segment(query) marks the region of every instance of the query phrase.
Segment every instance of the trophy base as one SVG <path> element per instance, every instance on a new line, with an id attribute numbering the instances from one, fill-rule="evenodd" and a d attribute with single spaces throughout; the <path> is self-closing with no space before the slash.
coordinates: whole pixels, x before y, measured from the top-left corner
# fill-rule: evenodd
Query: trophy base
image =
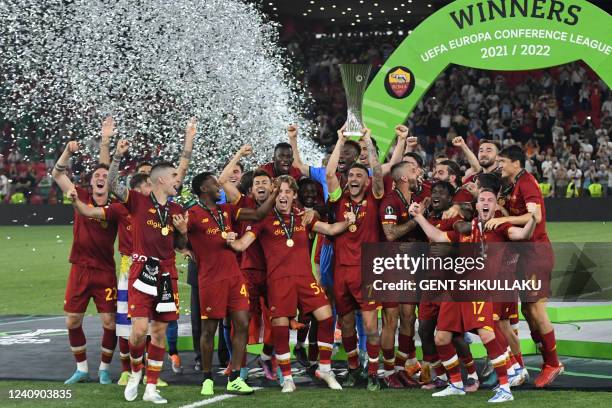
<path id="1" fill-rule="evenodd" d="M 343 134 L 344 136 L 351 137 L 362 137 L 363 135 L 363 133 L 362 132 L 354 131 L 344 131 Z"/>

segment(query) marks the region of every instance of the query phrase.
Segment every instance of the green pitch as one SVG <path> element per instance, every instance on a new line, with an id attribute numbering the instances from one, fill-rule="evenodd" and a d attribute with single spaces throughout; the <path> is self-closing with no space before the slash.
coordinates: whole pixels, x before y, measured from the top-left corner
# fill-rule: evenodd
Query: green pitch
<path id="1" fill-rule="evenodd" d="M 214 406 L 239 407 L 272 407 L 285 408 L 289 405 L 293 408 L 332 407 L 369 407 L 378 408 L 391 406 L 442 407 L 464 407 L 468 408 L 491 406 L 486 401 L 493 394 L 489 389 L 462 397 L 450 397 L 438 400 L 431 397 L 431 391 L 417 390 L 383 390 L 374 394 L 362 389 L 335 391 L 325 389 L 301 387 L 293 395 L 281 394 L 280 388 L 259 390 L 250 396 L 233 396 L 215 403 Z M 48 407 L 103 406 L 107 408 L 120 407 L 152 407 L 151 403 L 145 403 L 140 400 L 127 404 L 123 399 L 122 388 L 116 385 L 80 384 L 68 387 L 61 384 L 50 382 L 0 382 L 0 407 Z M 508 405 L 524 407 L 586 406 L 590 408 L 609 407 L 609 394 L 604 392 L 548 391 L 514 391 L 515 401 Z M 204 400 L 199 394 L 199 385 L 192 386 L 172 386 L 162 389 L 161 394 L 170 401 L 167 407 L 180 407 Z M 72 398 L 67 400 L 12 400 L 8 398 L 10 389 L 54 390 L 71 390 Z M 225 394 L 220 386 L 215 391 L 217 397 Z M 141 385 L 140 396 L 144 390 Z"/>
<path id="2" fill-rule="evenodd" d="M 63 313 L 63 301 L 65 286 L 69 270 L 68 256 L 72 239 L 72 226 L 39 226 L 35 227 L 11 226 L 9 227 L 0 227 L 0 259 L 4 262 L 1 270 L 3 290 L 13 296 L 3 296 L 0 305 L 0 314 L 39 314 L 58 315 Z M 553 242 L 612 242 L 612 223 L 598 222 L 571 222 L 569 223 L 548 223 L 548 231 Z M 181 313 L 187 312 L 190 293 L 186 280 L 186 263 L 179 255 L 178 259 L 179 279 L 179 290 L 181 294 Z M 91 301 L 88 312 L 94 314 L 96 309 Z"/>

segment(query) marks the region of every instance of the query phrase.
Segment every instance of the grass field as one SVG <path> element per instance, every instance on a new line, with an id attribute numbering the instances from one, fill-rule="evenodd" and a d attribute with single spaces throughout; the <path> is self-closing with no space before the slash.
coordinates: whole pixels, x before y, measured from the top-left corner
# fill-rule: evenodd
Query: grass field
<path id="1" fill-rule="evenodd" d="M 62 313 L 64 291 L 69 269 L 68 258 L 72 236 L 72 226 L 11 226 L 9 227 L 0 227 L 0 257 L 3 261 L 0 273 L 4 290 L 15 295 L 0 297 L 0 314 L 27 314 L 58 315 Z M 612 223 L 598 222 L 572 222 L 570 223 L 548 223 L 548 231 L 553 242 L 612 242 Z M 186 264 L 179 256 L 179 289 L 181 293 L 181 312 L 186 312 L 185 306 L 190 304 L 188 286 L 186 282 Z M 95 308 L 92 301 L 87 313 L 95 313 Z"/>
<path id="2" fill-rule="evenodd" d="M 0 228 L 0 259 L 4 260 L 0 270 L 3 292 L 13 295 L 0 297 L 0 314 L 45 315 L 62 315 L 64 289 L 69 269 L 68 259 L 73 229 L 69 226 L 46 226 L 36 227 L 12 226 Z M 231 407 L 260 406 L 273 407 L 312 408 L 313 404 L 318 407 L 384 407 L 388 406 L 471 407 L 487 406 L 486 400 L 491 396 L 491 390 L 480 391 L 474 395 L 442 400 L 433 399 L 430 392 L 419 390 L 403 391 L 387 390 L 377 393 L 369 393 L 362 389 L 338 392 L 325 389 L 304 387 L 299 389 L 295 395 L 284 395 L 277 389 L 258 390 L 254 396 L 223 399 L 214 404 Z M 0 381 L 0 407 L 122 407 L 126 405 L 120 388 L 115 385 L 103 386 L 95 383 L 74 385 L 69 387 L 57 382 L 11 381 Z M 567 391 L 516 391 L 515 395 L 516 401 L 511 405 L 525 407 L 587 406 L 591 408 L 610 406 L 610 393 Z M 548 223 L 548 230 L 553 242 L 612 242 L 612 224 L 594 223 Z M 162 390 L 162 395 L 169 399 L 171 407 L 179 407 L 202 401 L 198 386 L 181 386 L 175 385 Z M 32 399 L 26 400 L 9 399 L 9 390 L 44 390 L 71 390 L 72 398 L 65 400 Z M 181 300 L 182 305 L 189 305 L 189 291 L 186 282 L 186 264 L 179 260 Z M 128 405 L 134 407 L 151 405 L 138 401 Z M 94 314 L 96 309 L 91 303 L 88 313 Z M 223 389 L 219 388 L 216 395 L 223 395 Z M 181 305 L 181 312 L 188 311 Z"/>
<path id="3" fill-rule="evenodd" d="M 490 406 L 486 401 L 493 394 L 489 389 L 462 397 L 450 397 L 440 400 L 432 398 L 430 391 L 418 390 L 383 390 L 377 393 L 373 393 L 360 389 L 338 391 L 316 388 L 299 388 L 293 395 L 281 394 L 279 389 L 268 389 L 256 391 L 254 395 L 228 398 L 213 404 L 217 406 L 236 407 L 267 407 L 290 408 L 335 407 L 370 407 L 379 408 L 393 406 L 439 407 L 467 407 L 472 408 Z M 0 382 L 0 407 L 7 407 L 93 407 L 102 406 L 106 408 L 121 407 L 151 407 L 151 403 L 145 403 L 140 400 L 127 404 L 123 398 L 120 387 L 115 385 L 79 384 L 68 387 L 61 384 L 50 382 Z M 509 406 L 532 407 L 562 407 L 584 406 L 590 408 L 609 407 L 610 394 L 604 392 L 552 391 L 515 391 L 515 400 Z M 10 389 L 28 389 L 49 390 L 56 389 L 71 390 L 72 398 L 68 400 L 24 400 L 20 401 L 8 399 Z M 163 389 L 161 394 L 170 401 L 167 407 L 179 407 L 203 400 L 199 395 L 199 387 L 195 386 L 173 386 Z M 224 389 L 218 388 L 215 393 L 222 395 Z"/>

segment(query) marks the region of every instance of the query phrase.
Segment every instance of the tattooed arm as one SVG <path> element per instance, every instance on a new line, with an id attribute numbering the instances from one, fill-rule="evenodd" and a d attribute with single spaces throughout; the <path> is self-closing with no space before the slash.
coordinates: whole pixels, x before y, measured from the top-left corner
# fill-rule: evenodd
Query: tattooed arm
<path id="1" fill-rule="evenodd" d="M 366 143 L 367 148 L 369 157 L 369 162 L 371 166 L 373 174 L 372 177 L 372 190 L 374 197 L 381 198 L 384 194 L 384 190 L 383 173 L 382 166 L 378 158 L 378 154 L 374 145 L 371 138 L 371 130 L 366 128 L 361 131 L 364 133 L 363 139 Z"/>
<path id="2" fill-rule="evenodd" d="M 197 122 L 197 118 L 191 118 L 188 123 L 186 128 L 184 146 L 179 163 L 178 170 L 178 174 L 182 184 L 188 169 L 192 155 L 193 146 L 193 142 L 196 134 L 197 128 L 196 129 Z"/>
<path id="3" fill-rule="evenodd" d="M 127 187 L 119 182 L 119 166 L 122 158 L 129 149 L 129 142 L 123 139 L 118 142 L 115 154 L 114 155 L 109 169 L 108 180 L 110 190 L 120 201 L 125 202 L 127 199 L 128 191 Z"/>

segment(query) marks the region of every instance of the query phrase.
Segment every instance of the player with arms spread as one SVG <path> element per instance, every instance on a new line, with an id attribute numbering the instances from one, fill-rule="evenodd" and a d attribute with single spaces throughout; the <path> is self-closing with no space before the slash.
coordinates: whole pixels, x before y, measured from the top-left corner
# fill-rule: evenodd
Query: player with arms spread
<path id="1" fill-rule="evenodd" d="M 228 233 L 227 243 L 236 251 L 243 252 L 256 240 L 260 241 L 267 262 L 267 297 L 272 319 L 274 347 L 277 359 L 283 375 L 283 393 L 295 391 L 295 384 L 291 375 L 289 340 L 289 318 L 295 316 L 298 306 L 302 313 L 311 313 L 318 322 L 319 367 L 315 374 L 333 389 L 341 389 L 331 369 L 331 358 L 333 343 L 333 321 L 331 307 L 322 289 L 316 282 L 311 271 L 309 234 L 314 233 L 337 235 L 354 223 L 354 217 L 348 213 L 346 220 L 332 224 L 323 223 L 315 218 L 309 222 L 292 207 L 298 191 L 297 183 L 291 176 L 281 176 L 276 181 L 279 191 L 274 209 L 261 221 L 255 224 L 237 241 L 235 233 Z"/>
<path id="2" fill-rule="evenodd" d="M 176 194 L 181 181 L 178 171 L 171 163 L 163 162 L 155 164 L 151 170 L 152 193 L 147 196 L 132 190 L 128 190 L 119 183 L 119 166 L 122 156 L 129 150 L 129 141 L 119 140 L 109 173 L 109 183 L 114 194 L 124 203 L 132 218 L 133 262 L 129 272 L 128 301 L 129 313 L 132 320 L 132 332 L 129 339 L 132 373 L 125 389 L 124 395 L 127 401 L 136 400 L 138 393 L 138 386 L 143 374 L 143 365 L 142 361 L 150 322 L 151 341 L 147 351 L 147 383 L 143 400 L 158 403 L 168 402 L 157 392 L 156 385 L 162 367 L 165 350 L 165 335 L 168 322 L 178 319 L 178 294 L 174 247 L 185 247 L 188 218 L 179 205 L 168 200 Z"/>
<path id="3" fill-rule="evenodd" d="M 502 402 L 514 400 L 510 389 L 506 367 L 507 354 L 495 337 L 493 326 L 493 304 L 489 302 L 441 302 L 435 339 L 437 351 L 450 378 L 448 387 L 441 391 L 431 394 L 435 397 L 441 397 L 453 395 L 466 395 L 459 366 L 459 361 L 455 350 L 451 342 L 453 335 L 462 335 L 467 331 L 476 332 L 480 337 L 492 362 L 498 377 L 499 385 L 495 394 L 488 402 Z M 478 216 L 472 220 L 470 233 L 466 235 L 453 231 L 444 232 L 430 224 L 423 215 L 421 206 L 415 202 L 410 209 L 411 213 L 432 242 L 464 242 L 479 243 L 517 241 L 528 239 L 533 232 L 536 223 L 534 209 L 530 213 L 531 218 L 524 227 L 517 227 L 507 223 L 499 225 L 494 229 L 485 231 L 483 225 L 494 216 L 497 206 L 497 196 L 492 190 L 482 189 L 479 194 L 476 206 Z M 489 259 L 490 264 L 496 264 Z"/>
<path id="4" fill-rule="evenodd" d="M 365 243 L 378 242 L 381 234 L 378 218 L 379 203 L 384 194 L 384 186 L 382 168 L 371 139 L 371 131 L 366 128 L 363 132 L 363 139 L 368 146 L 373 173 L 372 181 L 369 180 L 367 167 L 358 163 L 353 164 L 349 170 L 346 191 L 342 189 L 336 173 L 339 156 L 339 149 L 334 149 L 327 166 L 326 179 L 330 193 L 329 200 L 332 205 L 336 219 L 341 219 L 348 213 L 354 213 L 357 223 L 335 239 L 334 246 L 335 261 L 334 268 L 334 296 L 337 312 L 340 317 L 343 344 L 348 356 L 349 371 L 345 384 L 347 386 L 354 386 L 361 376 L 361 371 L 358 358 L 357 341 L 355 329 L 355 311 L 361 308 L 367 339 L 366 347 L 369 359 L 368 372 L 368 390 L 375 391 L 381 389 L 377 374 L 380 348 L 380 339 L 378 327 L 377 303 L 363 298 L 362 294 L 361 263 L 361 245 Z M 338 137 L 345 137 L 341 131 Z"/>

